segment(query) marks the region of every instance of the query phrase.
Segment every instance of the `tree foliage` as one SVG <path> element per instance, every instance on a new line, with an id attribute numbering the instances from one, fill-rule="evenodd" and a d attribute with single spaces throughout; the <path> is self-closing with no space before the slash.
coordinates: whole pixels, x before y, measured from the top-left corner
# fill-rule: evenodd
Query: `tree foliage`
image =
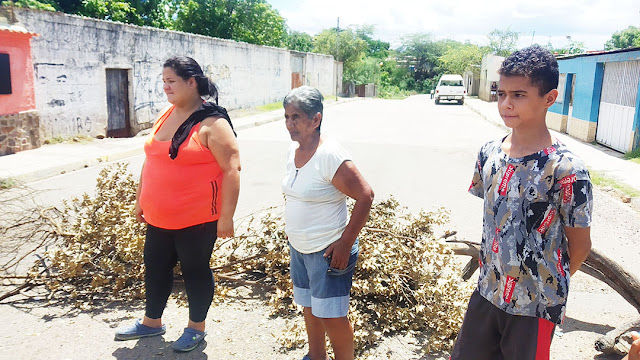
<path id="1" fill-rule="evenodd" d="M 48 1 L 28 0 L 16 0 L 12 2 L 8 0 L 1 3 L 2 6 L 12 6 L 24 8 L 29 8 L 39 10 L 52 11 L 56 11 L 55 3 L 52 3 Z"/>
<path id="2" fill-rule="evenodd" d="M 470 69 L 471 65 L 479 65 L 482 61 L 482 57 L 490 51 L 490 49 L 486 47 L 480 47 L 476 45 L 467 43 L 449 47 L 439 59 L 441 64 L 441 68 L 447 73 L 458 74 L 462 75 L 466 71 Z"/>
<path id="3" fill-rule="evenodd" d="M 16 0 L 16 6 L 54 11 L 56 10 L 106 20 L 182 31 L 261 45 L 284 47 L 287 43 L 286 21 L 266 0 Z"/>
<path id="4" fill-rule="evenodd" d="M 605 50 L 622 49 L 632 47 L 640 46 L 640 27 L 630 26 L 628 28 L 614 33 L 610 39 L 605 44 Z"/>
<path id="5" fill-rule="evenodd" d="M 78 12 L 79 15 L 91 17 L 106 20 L 116 21 L 138 25 L 142 25 L 142 19 L 134 7 L 132 7 L 130 3 L 122 1 L 100 0 L 84 0 L 82 5 Z"/>
<path id="6" fill-rule="evenodd" d="M 210 36 L 246 42 L 259 45 L 284 46 L 286 37 L 285 21 L 265 0 L 189 0 L 179 8 L 174 28 L 177 30 Z"/>
<path id="7" fill-rule="evenodd" d="M 385 59 L 389 56 L 390 44 L 386 42 L 373 38 L 375 30 L 374 25 L 363 25 L 355 28 L 356 35 L 367 43 L 367 48 L 365 52 L 366 56 L 371 57 L 378 59 Z"/>
<path id="8" fill-rule="evenodd" d="M 358 64 L 365 56 L 367 48 L 367 42 L 358 36 L 356 32 L 350 28 L 340 30 L 339 37 L 336 33 L 336 28 L 332 29 L 326 29 L 322 31 L 314 37 L 314 52 L 331 55 L 337 60 L 343 62 L 343 79 L 346 81 L 355 81 Z M 338 44 L 335 43 L 338 39 Z"/>
<path id="9" fill-rule="evenodd" d="M 495 29 L 488 34 L 489 41 L 489 45 L 493 52 L 495 54 L 499 56 L 508 56 L 517 49 L 517 43 L 519 39 L 519 33 L 508 28 L 504 30 Z"/>
<path id="10" fill-rule="evenodd" d="M 313 44 L 313 37 L 307 33 L 291 30 L 288 33 L 286 45 L 288 49 L 297 51 L 306 52 L 312 52 L 314 47 Z"/>

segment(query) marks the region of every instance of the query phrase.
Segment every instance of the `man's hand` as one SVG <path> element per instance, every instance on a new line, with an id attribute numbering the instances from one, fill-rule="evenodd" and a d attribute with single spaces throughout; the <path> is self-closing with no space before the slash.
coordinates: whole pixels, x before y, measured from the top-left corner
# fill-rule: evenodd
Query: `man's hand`
<path id="1" fill-rule="evenodd" d="M 338 240 L 331 244 L 326 250 L 323 256 L 326 257 L 331 257 L 331 262 L 330 266 L 333 268 L 342 270 L 348 266 L 352 246 L 341 238 Z"/>
<path id="2" fill-rule="evenodd" d="M 633 341 L 629 354 L 622 360 L 640 360 L 640 335 L 639 333 L 634 331 L 631 334 Z"/>

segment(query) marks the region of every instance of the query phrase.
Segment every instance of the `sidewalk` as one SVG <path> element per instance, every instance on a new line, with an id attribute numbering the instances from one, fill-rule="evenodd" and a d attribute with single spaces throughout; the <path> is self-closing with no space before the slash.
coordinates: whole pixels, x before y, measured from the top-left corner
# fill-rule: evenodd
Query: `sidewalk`
<path id="1" fill-rule="evenodd" d="M 640 164 L 630 161 L 622 159 L 622 154 L 618 152 L 597 144 L 585 143 L 566 134 L 561 133 L 551 130 L 552 135 L 568 146 L 570 150 L 578 156 L 586 163 L 589 168 L 604 174 L 615 179 L 640 191 Z M 464 103 L 472 110 L 488 121 L 502 128 L 507 132 L 508 130 L 504 125 L 497 108 L 497 102 L 486 102 L 477 98 L 467 98 Z"/>
<path id="2" fill-rule="evenodd" d="M 0 184 L 4 182 L 12 182 L 25 183 L 45 179 L 52 176 L 70 172 L 102 163 L 121 159 L 141 154 L 143 153 L 143 145 L 150 130 L 148 129 L 131 138 L 115 138 L 95 139 L 87 143 L 63 143 L 43 146 L 37 149 L 29 150 L 10 155 L 0 156 Z M 284 119 L 284 109 L 280 109 L 256 114 L 251 110 L 242 109 L 229 112 L 236 131 L 240 131 Z M 352 98 L 341 98 L 336 101 L 325 101 L 325 108 L 355 100 Z"/>

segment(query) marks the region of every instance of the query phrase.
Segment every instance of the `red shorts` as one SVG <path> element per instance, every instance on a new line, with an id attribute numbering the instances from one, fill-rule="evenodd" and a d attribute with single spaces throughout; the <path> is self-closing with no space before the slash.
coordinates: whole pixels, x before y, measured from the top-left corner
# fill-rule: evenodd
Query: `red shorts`
<path id="1" fill-rule="evenodd" d="M 511 360 L 550 360 L 550 347 L 556 325 L 550 321 L 535 317 L 511 315 L 499 309 L 479 294 L 477 290 L 471 296 L 466 314 L 450 359 L 455 360 L 464 360 L 468 359 L 479 360 L 494 360 L 498 359 Z"/>

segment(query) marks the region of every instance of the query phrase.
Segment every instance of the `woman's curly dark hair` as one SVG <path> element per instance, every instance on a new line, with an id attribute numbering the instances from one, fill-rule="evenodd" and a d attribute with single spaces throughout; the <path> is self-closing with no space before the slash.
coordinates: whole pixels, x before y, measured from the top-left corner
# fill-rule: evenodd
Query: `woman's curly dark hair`
<path id="1" fill-rule="evenodd" d="M 538 87 L 540 95 L 544 95 L 553 89 L 557 89 L 559 78 L 559 70 L 556 58 L 547 50 L 536 44 L 526 48 L 517 51 L 508 56 L 502 64 L 498 72 L 501 76 L 523 76 L 528 77 L 533 85 Z"/>

